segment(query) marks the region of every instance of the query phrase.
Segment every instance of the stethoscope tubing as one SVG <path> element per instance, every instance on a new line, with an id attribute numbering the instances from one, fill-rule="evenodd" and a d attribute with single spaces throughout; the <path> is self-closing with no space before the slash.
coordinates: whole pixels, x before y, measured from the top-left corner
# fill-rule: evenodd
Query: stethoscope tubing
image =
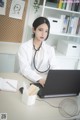
<path id="1" fill-rule="evenodd" d="M 35 53 L 33 59 L 34 68 L 39 72 L 42 73 L 48 72 L 50 69 L 50 64 L 48 68 L 49 69 L 47 69 L 43 71 L 38 70 L 38 68 L 36 66 L 35 59 L 36 55 L 40 48 L 37 50 L 35 48 Z"/>

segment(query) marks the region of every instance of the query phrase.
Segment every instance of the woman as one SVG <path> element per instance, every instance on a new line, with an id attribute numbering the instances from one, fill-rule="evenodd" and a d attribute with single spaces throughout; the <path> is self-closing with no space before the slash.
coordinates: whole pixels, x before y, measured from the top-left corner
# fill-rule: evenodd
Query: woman
<path id="1" fill-rule="evenodd" d="M 50 28 L 50 24 L 47 18 L 43 17 L 38 17 L 38 18 L 34 20 L 33 25 L 33 38 L 30 40 L 22 44 L 19 50 L 18 54 L 19 62 L 20 69 L 21 75 L 22 73 L 25 77 L 34 82 L 38 82 L 43 86 L 44 86 L 46 78 L 43 76 L 47 75 L 47 74 L 50 69 L 54 69 L 55 67 L 55 55 L 54 48 L 46 44 L 46 41 L 49 35 Z"/>

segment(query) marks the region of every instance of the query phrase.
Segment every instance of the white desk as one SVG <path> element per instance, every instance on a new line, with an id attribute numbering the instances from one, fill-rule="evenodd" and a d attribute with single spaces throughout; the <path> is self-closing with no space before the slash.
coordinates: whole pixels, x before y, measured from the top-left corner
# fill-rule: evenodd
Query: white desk
<path id="1" fill-rule="evenodd" d="M 22 96 L 19 91 L 15 92 L 17 93 L 9 92 L 0 91 L 0 113 L 7 113 L 7 120 L 73 120 L 73 118 L 73 117 L 70 118 L 66 118 L 62 116 L 59 112 L 59 109 L 57 108 L 52 107 L 48 104 L 42 101 L 38 101 L 37 99 L 35 104 L 31 106 L 26 106 L 23 102 L 22 104 L 21 98 Z M 16 73 L 0 73 L 0 77 L 12 79 L 15 79 L 19 81 L 18 88 L 22 83 L 24 81 L 28 82 L 29 81 L 22 76 Z M 49 103 L 55 105 L 53 106 L 58 106 L 60 102 L 64 99 L 66 98 L 48 98 L 50 99 L 46 99 Z M 72 97 L 72 99 L 77 99 L 77 100 L 80 106 L 79 97 Z M 80 118 L 80 115 L 77 115 L 79 116 L 74 117 L 75 118 Z"/>

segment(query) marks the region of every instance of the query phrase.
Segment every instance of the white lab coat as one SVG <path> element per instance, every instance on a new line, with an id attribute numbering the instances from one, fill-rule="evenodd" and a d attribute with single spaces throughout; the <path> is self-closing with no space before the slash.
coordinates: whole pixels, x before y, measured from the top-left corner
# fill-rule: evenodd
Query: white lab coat
<path id="1" fill-rule="evenodd" d="M 20 73 L 29 79 L 34 82 L 36 82 L 41 79 L 42 79 L 44 74 L 46 74 L 47 76 L 47 72 L 45 73 L 41 73 L 41 74 L 35 70 L 33 62 L 34 53 L 35 51 L 33 47 L 33 41 L 32 39 L 22 44 L 19 49 L 18 54 L 19 63 L 20 69 Z M 46 71 L 44 70 L 48 69 L 50 63 L 50 69 L 54 69 L 56 64 L 55 63 L 56 59 L 55 61 L 55 53 L 54 48 L 46 44 L 45 40 L 42 44 L 42 45 L 38 52 L 37 52 L 35 60 L 36 66 L 40 71 Z"/>

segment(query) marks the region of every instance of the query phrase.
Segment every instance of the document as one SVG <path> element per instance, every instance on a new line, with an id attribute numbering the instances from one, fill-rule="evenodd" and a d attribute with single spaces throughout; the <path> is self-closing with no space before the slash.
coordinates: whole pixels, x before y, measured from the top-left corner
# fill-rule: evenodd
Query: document
<path id="1" fill-rule="evenodd" d="M 18 81 L 17 80 L 9 79 L 0 78 L 0 90 L 6 91 L 10 91 L 15 92 L 17 91 L 17 85 Z"/>

